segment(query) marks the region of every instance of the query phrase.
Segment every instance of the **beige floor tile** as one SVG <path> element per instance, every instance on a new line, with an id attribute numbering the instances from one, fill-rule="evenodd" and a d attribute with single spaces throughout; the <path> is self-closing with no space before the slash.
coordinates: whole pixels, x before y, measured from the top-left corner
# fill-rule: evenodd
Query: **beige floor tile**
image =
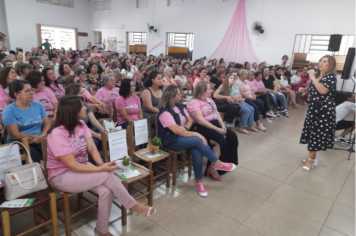
<path id="1" fill-rule="evenodd" d="M 317 236 L 322 226 L 322 225 L 288 210 L 268 202 L 264 202 L 243 224 L 265 236 Z"/>
<path id="2" fill-rule="evenodd" d="M 254 143 L 259 145 L 263 145 L 267 146 L 272 147 L 281 142 L 283 140 L 281 139 L 272 137 L 266 132 L 260 132 L 258 133 L 253 133 L 250 135 L 246 135 L 246 138 L 242 139 L 244 140 L 241 140 L 240 144 L 243 145 L 246 143 Z"/>
<path id="3" fill-rule="evenodd" d="M 257 157 L 257 155 L 249 154 L 251 153 L 244 152 L 240 150 L 238 150 L 238 166 L 243 166 Z"/>
<path id="4" fill-rule="evenodd" d="M 195 198 L 195 200 L 236 221 L 241 223 L 254 211 L 263 203 L 263 200 L 239 189 L 235 188 L 228 187 L 224 185 L 220 184 L 214 184 L 208 192 L 208 197 L 204 198 L 199 196 Z"/>
<path id="5" fill-rule="evenodd" d="M 167 231 L 161 227 L 156 224 L 155 224 L 150 227 L 146 229 L 137 236 L 173 236 L 173 234 L 171 234 Z"/>
<path id="6" fill-rule="evenodd" d="M 128 215 L 127 220 L 127 224 L 126 226 L 122 226 L 122 224 L 121 220 L 114 221 L 109 224 L 109 232 L 114 235 L 121 235 L 119 236 L 128 235 L 137 235 L 139 234 L 149 227 L 155 223 L 151 221 L 146 217 L 142 216 Z M 93 235 L 94 230 L 96 225 L 96 219 L 82 225 L 73 231 L 79 236 L 84 235 Z"/>
<path id="7" fill-rule="evenodd" d="M 261 234 L 243 225 L 241 225 L 229 236 L 262 236 Z"/>
<path id="8" fill-rule="evenodd" d="M 251 142 L 245 142 L 242 140 L 240 140 L 240 142 L 238 150 L 244 152 L 252 154 L 257 156 L 270 149 L 271 147 L 264 145 L 256 145 L 255 143 Z"/>
<path id="9" fill-rule="evenodd" d="M 313 193 L 320 196 L 325 197 L 329 199 L 334 200 L 336 199 L 342 187 L 342 183 L 313 174 L 312 173 L 314 169 L 309 172 L 302 171 L 301 169 L 297 169 L 285 182 L 299 188 Z"/>
<path id="10" fill-rule="evenodd" d="M 346 158 L 348 157 L 346 152 L 334 150 L 328 150 L 326 151 L 322 151 L 317 153 L 317 157 L 319 161 L 327 163 L 334 166 L 347 168 L 348 169 L 350 170 L 354 165 L 355 164 L 355 160 L 354 156 L 349 160 Z"/>
<path id="11" fill-rule="evenodd" d="M 268 201 L 287 209 L 292 211 L 300 215 L 315 221 L 319 223 L 323 224 L 329 213 L 331 209 L 334 202 L 330 200 L 325 198 L 295 187 L 284 183 L 268 198 Z"/>
<path id="12" fill-rule="evenodd" d="M 255 196 L 259 197 L 263 199 L 266 199 L 283 183 L 279 181 L 265 176 L 254 172 L 247 169 L 242 169 L 232 174 L 233 178 L 226 179 L 222 183 L 227 186 L 232 187 L 236 187 Z"/>
<path id="13" fill-rule="evenodd" d="M 336 201 L 325 223 L 325 225 L 340 232 L 350 236 L 354 236 L 355 234 L 355 209 L 342 204 L 337 202 Z"/>
<path id="14" fill-rule="evenodd" d="M 295 133 L 284 140 L 291 142 L 298 144 L 299 144 L 300 140 L 301 134 L 302 133 L 299 132 Z"/>
<path id="15" fill-rule="evenodd" d="M 149 219 L 155 222 L 157 222 L 178 208 L 186 203 L 192 199 L 188 197 L 182 193 L 171 188 L 165 188 L 165 183 L 164 186 L 156 188 L 153 192 L 153 206 L 157 209 L 159 209 L 155 214 L 149 217 Z"/>
<path id="16" fill-rule="evenodd" d="M 278 120 L 275 120 L 273 124 L 267 128 L 266 134 L 272 137 L 279 139 L 285 139 L 290 136 L 296 133 L 297 129 L 294 127 L 291 128 L 290 126 L 289 128 L 278 126 L 280 125 L 275 125 L 275 123 L 278 123 Z"/>
<path id="17" fill-rule="evenodd" d="M 295 168 L 263 158 L 259 157 L 253 160 L 243 167 L 250 170 L 261 174 L 277 180 L 282 181 L 286 180 L 295 170 L 297 168 Z"/>
<path id="18" fill-rule="evenodd" d="M 266 152 L 260 155 L 260 156 L 276 162 L 277 162 L 293 167 L 299 167 L 302 163 L 303 156 L 299 155 L 286 151 L 276 148 L 272 148 L 274 149 L 269 150 Z"/>
<path id="19" fill-rule="evenodd" d="M 348 176 L 350 172 L 350 167 L 343 167 L 332 165 L 334 164 L 327 163 L 321 160 L 321 161 L 318 162 L 318 167 L 313 170 L 313 174 L 319 175 L 323 177 L 327 178 L 340 182 L 344 183 Z"/>
<path id="20" fill-rule="evenodd" d="M 355 186 L 355 166 L 354 166 L 347 179 L 345 183 L 347 185 Z"/>
<path id="21" fill-rule="evenodd" d="M 209 236 L 217 236 L 215 235 L 223 236 L 230 235 L 240 224 L 227 217 L 194 200 L 192 200 L 169 215 L 160 221 L 159 220 L 158 225 L 176 236 L 196 236 L 200 235 Z"/>
<path id="22" fill-rule="evenodd" d="M 338 197 L 336 201 L 338 202 L 354 208 L 355 208 L 355 186 L 348 185 L 344 185 L 340 192 Z"/>
<path id="23" fill-rule="evenodd" d="M 319 235 L 320 236 L 346 236 L 346 235 L 341 233 L 326 226 L 323 226 L 321 231 Z"/>
<path id="24" fill-rule="evenodd" d="M 305 158 L 306 156 L 307 158 L 309 153 L 307 149 L 307 145 L 296 143 L 295 143 L 285 140 L 274 147 L 285 151 L 291 152 L 295 154 L 303 156 Z"/>

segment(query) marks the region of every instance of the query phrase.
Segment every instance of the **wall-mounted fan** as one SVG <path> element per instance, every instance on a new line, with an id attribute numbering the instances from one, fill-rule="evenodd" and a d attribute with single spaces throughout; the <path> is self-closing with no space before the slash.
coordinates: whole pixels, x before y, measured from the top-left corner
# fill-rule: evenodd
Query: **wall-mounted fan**
<path id="1" fill-rule="evenodd" d="M 148 29 L 150 33 L 155 32 L 157 32 L 157 29 L 154 28 L 154 26 L 150 26 L 149 22 L 148 24 L 147 22 Z"/>
<path id="2" fill-rule="evenodd" d="M 257 36 L 264 33 L 264 28 L 263 30 L 261 22 L 257 21 L 254 21 L 252 24 L 252 33 Z"/>

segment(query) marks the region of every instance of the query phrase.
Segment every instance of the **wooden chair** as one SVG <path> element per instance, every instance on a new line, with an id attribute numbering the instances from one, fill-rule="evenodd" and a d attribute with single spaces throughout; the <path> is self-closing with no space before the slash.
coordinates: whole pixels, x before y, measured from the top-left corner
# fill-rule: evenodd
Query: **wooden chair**
<path id="1" fill-rule="evenodd" d="M 115 106 L 115 102 L 112 102 L 112 108 L 113 106 L 112 112 L 113 110 L 113 115 L 112 120 L 115 122 L 117 122 L 117 111 Z"/>
<path id="2" fill-rule="evenodd" d="M 144 197 L 148 197 L 148 205 L 152 206 L 153 202 L 153 172 L 148 169 L 140 165 L 133 162 L 133 154 L 134 150 L 132 148 L 133 146 L 131 145 L 132 141 L 127 134 L 128 153 L 131 158 L 131 165 L 137 169 L 141 174 L 139 176 L 122 180 L 120 179 L 124 185 L 128 190 L 134 190 L 141 194 L 133 198 L 137 199 Z M 107 132 L 102 131 L 101 134 L 102 140 L 103 158 L 104 162 L 109 162 L 111 153 L 110 154 Z M 143 192 L 132 185 L 134 182 L 141 181 L 145 178 L 147 178 L 146 187 L 147 185 L 147 191 Z M 122 226 L 125 226 L 127 223 L 127 215 L 126 208 L 120 204 L 115 201 L 112 202 L 121 209 L 122 213 Z M 132 132 L 132 126 L 128 125 L 126 131 L 128 132 Z"/>
<path id="3" fill-rule="evenodd" d="M 71 234 L 71 222 L 70 224 L 71 218 L 72 218 L 90 209 L 90 208 L 97 207 L 98 203 L 96 202 L 92 202 L 84 196 L 84 192 L 74 193 L 68 193 L 60 191 L 56 189 L 52 186 L 52 189 L 61 196 L 61 197 L 56 200 L 57 205 L 58 209 L 64 212 L 64 217 L 58 215 L 58 218 L 64 223 L 65 227 L 65 234 L 66 236 L 70 236 Z M 47 139 L 44 139 L 41 141 L 43 157 L 45 170 L 47 171 L 46 165 L 47 161 Z M 77 212 L 71 214 L 69 205 L 69 198 L 74 196 L 77 196 Z M 83 209 L 83 200 L 90 204 L 86 206 Z M 97 194 L 91 191 L 87 191 L 95 196 L 99 196 Z M 62 199 L 63 201 L 63 205 L 59 204 L 59 203 Z M 46 176 L 47 178 L 47 174 L 46 172 Z M 49 186 L 51 186 L 49 182 Z"/>
<path id="4" fill-rule="evenodd" d="M 172 165 L 171 169 L 172 175 L 172 186 L 175 186 L 176 184 L 177 171 L 178 169 L 186 166 L 187 164 L 188 166 L 188 176 L 191 177 L 192 169 L 192 159 L 193 159 L 192 155 L 186 152 L 185 150 L 175 151 L 162 147 L 162 151 L 163 150 L 171 154 L 171 161 Z M 156 135 L 158 135 L 158 119 L 156 115 L 155 119 Z M 178 156 L 182 157 L 181 158 L 181 161 L 178 161 Z"/>
<path id="5" fill-rule="evenodd" d="M 133 152 L 133 158 L 137 158 L 145 162 L 146 162 L 147 168 L 151 171 L 153 171 L 153 176 L 153 180 L 165 175 L 166 175 L 166 187 L 169 188 L 170 186 L 170 174 L 171 158 L 170 154 L 161 150 L 159 151 L 163 153 L 161 156 L 153 158 L 149 158 L 145 155 L 150 152 L 147 148 L 143 148 L 143 149 Z M 141 119 L 143 120 L 147 120 L 148 136 L 148 143 L 151 144 L 152 134 L 152 130 L 150 117 L 147 117 L 147 119 Z M 130 144 L 128 145 L 132 145 L 132 150 L 136 149 L 135 148 L 135 138 L 133 133 L 133 129 L 129 129 L 127 135 L 130 136 Z M 164 171 L 160 171 L 160 165 L 162 161 L 166 161 L 166 165 L 165 169 L 163 166 Z M 153 164 L 157 164 L 158 168 L 154 170 L 153 168 Z M 134 128 L 134 122 L 130 122 L 130 126 Z M 157 173 L 156 176 L 154 173 Z"/>
<path id="6" fill-rule="evenodd" d="M 57 214 L 56 203 L 56 198 L 54 192 L 49 188 L 21 197 L 22 198 L 35 198 L 34 203 L 30 207 L 16 208 L 0 208 L 2 224 L 4 236 L 11 236 L 10 227 L 10 217 L 12 216 L 28 210 L 33 209 L 34 219 L 36 226 L 23 232 L 17 235 L 23 235 L 27 234 L 48 224 L 52 224 L 52 235 L 57 236 L 58 234 Z M 44 203 L 49 203 L 50 209 L 50 217 L 49 219 L 43 216 L 39 211 L 40 205 Z M 21 146 L 20 148 L 25 152 L 21 156 L 21 160 L 26 162 L 27 165 L 29 162 L 28 157 L 25 150 Z M 22 139 L 21 142 L 25 145 L 28 150 L 30 150 L 29 145 L 28 139 Z M 2 194 L 0 197 L 0 204 L 6 201 Z M 8 146 L 10 144 L 5 144 L 0 147 Z M 43 220 L 45 222 L 40 222 Z"/>
<path id="7" fill-rule="evenodd" d="M 112 106 L 113 105 L 109 104 L 107 105 L 106 106 L 106 114 L 109 115 L 109 118 L 104 118 L 111 121 L 112 119 L 113 121 L 113 111 Z M 99 110 L 96 105 L 97 104 L 88 104 L 94 114 L 99 112 Z"/>

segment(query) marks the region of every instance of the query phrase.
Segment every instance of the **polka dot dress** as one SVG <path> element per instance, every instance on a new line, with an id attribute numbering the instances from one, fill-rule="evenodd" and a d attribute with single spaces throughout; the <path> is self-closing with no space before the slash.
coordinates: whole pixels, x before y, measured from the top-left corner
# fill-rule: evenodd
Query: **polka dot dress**
<path id="1" fill-rule="evenodd" d="M 326 94 L 320 94 L 312 81 L 309 87 L 310 96 L 309 97 L 309 104 L 301 137 L 300 142 L 302 144 L 308 144 L 308 151 L 318 151 L 330 149 L 333 149 L 334 144 L 335 122 L 336 117 L 335 106 L 335 102 L 336 84 L 337 80 L 335 74 L 330 72 L 319 81 L 322 85 L 329 89 L 329 92 Z"/>

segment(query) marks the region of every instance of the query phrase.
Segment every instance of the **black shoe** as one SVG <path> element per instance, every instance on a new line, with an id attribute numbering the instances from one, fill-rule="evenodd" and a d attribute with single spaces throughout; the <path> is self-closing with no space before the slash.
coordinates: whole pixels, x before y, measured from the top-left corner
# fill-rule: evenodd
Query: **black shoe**
<path id="1" fill-rule="evenodd" d="M 275 110 L 274 113 L 277 117 L 280 117 L 280 112 Z"/>
<path id="2" fill-rule="evenodd" d="M 289 115 L 287 111 L 285 111 L 281 113 L 286 117 L 289 117 Z"/>

